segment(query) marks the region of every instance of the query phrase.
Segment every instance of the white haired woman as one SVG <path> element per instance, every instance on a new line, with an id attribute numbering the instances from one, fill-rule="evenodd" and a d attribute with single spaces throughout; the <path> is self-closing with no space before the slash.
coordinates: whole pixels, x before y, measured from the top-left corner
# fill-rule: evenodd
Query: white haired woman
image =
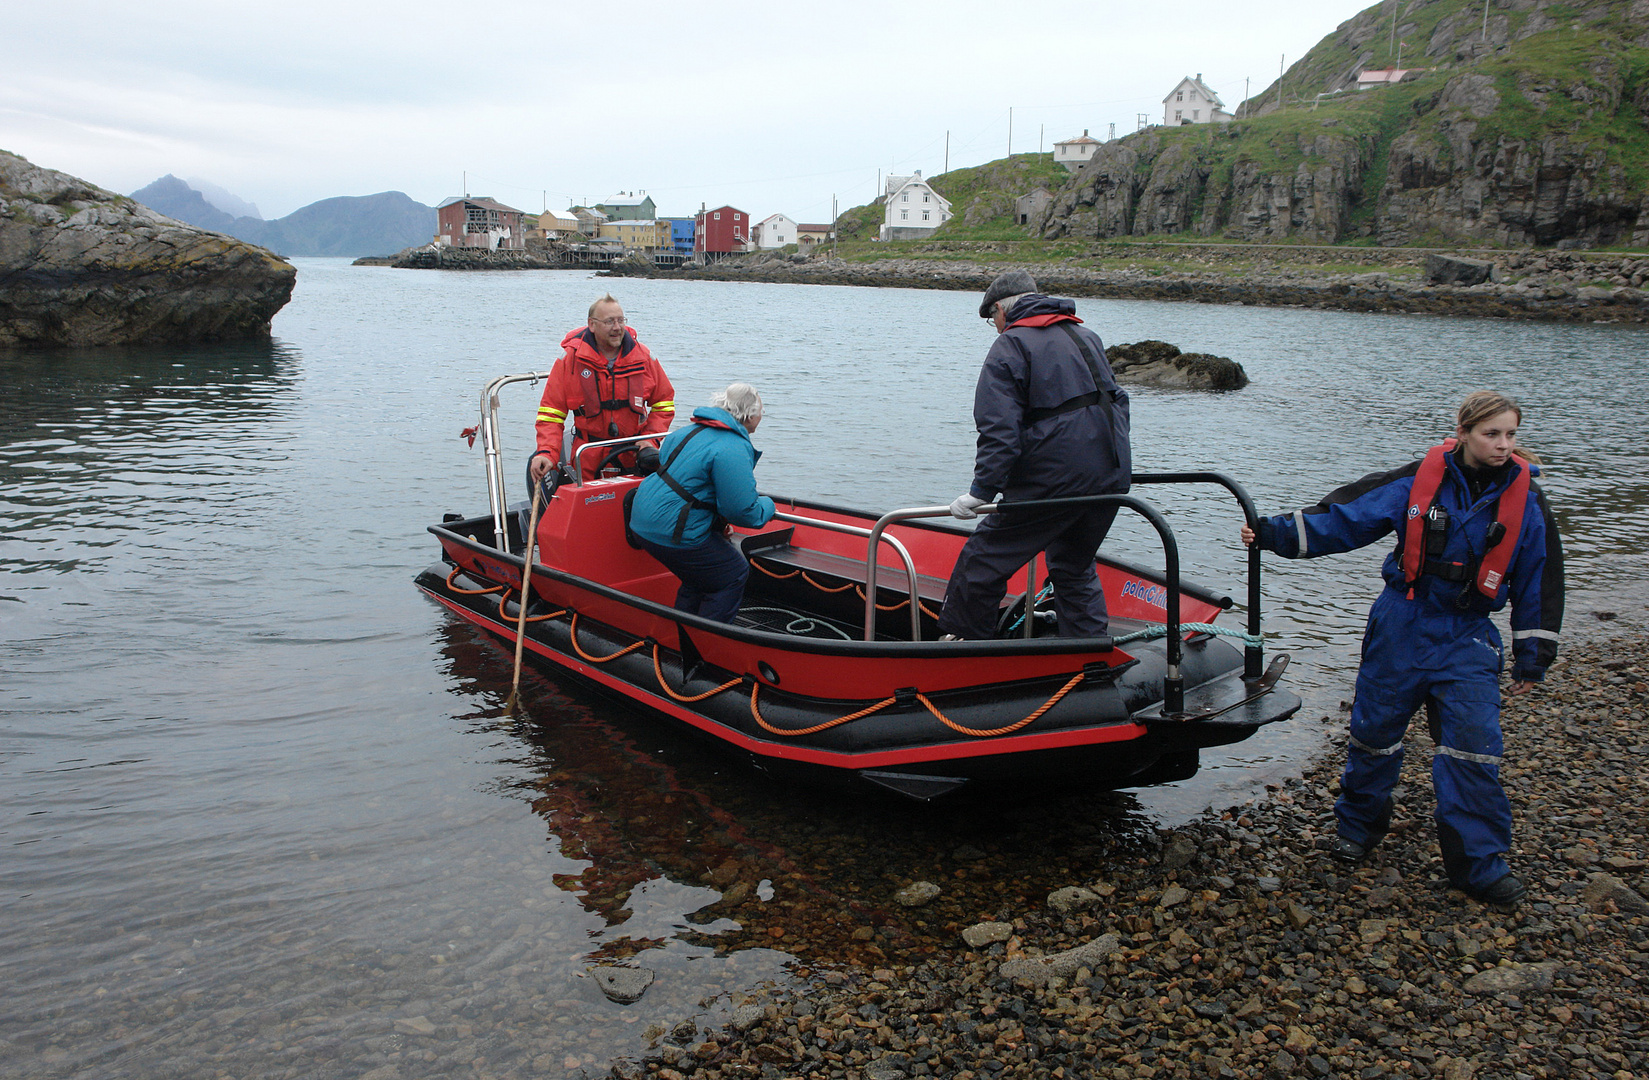
<path id="1" fill-rule="evenodd" d="M 1503 752 L 1500 716 L 1501 635 L 1488 616 L 1510 602 L 1514 660 L 1510 692 L 1522 695 L 1540 681 L 1555 656 L 1564 604 L 1562 545 L 1543 492 L 1529 480 L 1539 472 L 1533 455 L 1516 449 L 1522 410 L 1498 392 L 1478 391 L 1467 396 L 1457 413 L 1456 435 L 1400 469 L 1371 474 L 1331 493 L 1314 507 L 1262 520 L 1257 531 L 1242 527 L 1243 540 L 1286 557 L 1302 558 L 1353 550 L 1397 531 L 1399 543 L 1383 564 L 1384 589 L 1370 611 L 1351 716 L 1348 756 L 1336 809 L 1338 838 L 1330 854 L 1350 866 L 1366 858 L 1389 830 L 1407 726 L 1418 707 L 1426 705 L 1436 747 L 1432 764 L 1436 825 L 1446 874 L 1454 887 L 1494 907 L 1511 909 L 1528 891 L 1503 859 L 1511 844 L 1511 810 L 1498 775 Z"/>
<path id="2" fill-rule="evenodd" d="M 757 494 L 753 471 L 760 454 L 750 439 L 763 417 L 761 397 L 750 384 L 734 383 L 713 395 L 711 405 L 694 410 L 690 424 L 668 434 L 659 450 L 659 469 L 638 487 L 629 524 L 642 546 L 682 581 L 674 607 L 715 621 L 731 623 L 739 609 L 749 571 L 747 559 L 726 534 L 728 523 L 755 528 L 770 522 L 776 509 L 771 499 Z"/>

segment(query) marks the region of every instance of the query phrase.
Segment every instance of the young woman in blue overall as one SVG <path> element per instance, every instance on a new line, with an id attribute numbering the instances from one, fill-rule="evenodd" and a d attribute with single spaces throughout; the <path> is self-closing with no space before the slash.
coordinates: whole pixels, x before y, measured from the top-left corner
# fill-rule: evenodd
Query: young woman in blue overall
<path id="1" fill-rule="evenodd" d="M 1386 586 L 1369 613 L 1351 718 L 1348 758 L 1336 807 L 1338 839 L 1330 854 L 1345 864 L 1358 864 L 1377 846 L 1389 828 L 1403 756 L 1403 736 L 1416 709 L 1425 704 L 1436 745 L 1432 765 L 1437 827 L 1445 870 L 1451 883 L 1473 898 L 1503 909 L 1516 905 L 1528 891 L 1504 861 L 1511 842 L 1511 812 L 1498 775 L 1504 747 L 1499 723 L 1502 640 L 1489 615 L 1512 603 L 1513 695 L 1524 694 L 1541 681 L 1556 652 L 1563 607 L 1563 565 L 1559 536 L 1543 493 L 1529 481 L 1539 468 L 1515 447 L 1522 411 L 1512 399 L 1487 391 L 1470 393 L 1459 410 L 1455 437 L 1417 461 L 1337 489 L 1314 507 L 1261 520 L 1257 532 L 1244 526 L 1242 540 L 1289 558 L 1307 558 L 1361 548 L 1396 531 L 1399 543 L 1381 567 Z"/>

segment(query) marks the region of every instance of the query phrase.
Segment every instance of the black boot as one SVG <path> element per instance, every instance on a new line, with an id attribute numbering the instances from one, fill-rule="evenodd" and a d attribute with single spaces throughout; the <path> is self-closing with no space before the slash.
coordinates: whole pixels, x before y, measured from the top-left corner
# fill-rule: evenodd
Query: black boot
<path id="1" fill-rule="evenodd" d="M 1515 909 L 1520 901 L 1528 895 L 1528 887 L 1517 877 L 1509 873 L 1480 889 L 1462 887 L 1462 891 L 1472 898 L 1501 911 L 1510 911 Z"/>
<path id="2" fill-rule="evenodd" d="M 1353 866 L 1362 862 L 1378 845 L 1389 831 L 1394 809 L 1394 796 L 1388 795 L 1381 811 L 1370 828 L 1366 842 L 1360 843 L 1339 836 L 1330 848 L 1329 853 L 1334 860 L 1348 866 Z"/>

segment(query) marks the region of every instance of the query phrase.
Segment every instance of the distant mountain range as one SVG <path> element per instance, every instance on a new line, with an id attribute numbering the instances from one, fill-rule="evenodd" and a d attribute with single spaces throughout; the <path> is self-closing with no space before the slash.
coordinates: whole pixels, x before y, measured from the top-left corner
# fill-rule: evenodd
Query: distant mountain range
<path id="1" fill-rule="evenodd" d="M 229 214 L 183 180 L 169 174 L 130 194 L 132 198 L 168 217 L 254 243 L 284 256 L 345 256 L 382 255 L 430 242 L 436 230 L 436 210 L 397 191 L 365 196 L 346 196 L 320 200 L 275 221 Z M 213 196 L 234 206 L 251 206 L 214 187 Z"/>

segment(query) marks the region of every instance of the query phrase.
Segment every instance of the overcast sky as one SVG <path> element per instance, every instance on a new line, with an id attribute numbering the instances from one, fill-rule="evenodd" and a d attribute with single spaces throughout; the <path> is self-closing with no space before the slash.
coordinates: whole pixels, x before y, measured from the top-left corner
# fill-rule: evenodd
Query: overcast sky
<path id="1" fill-rule="evenodd" d="M 826 222 L 835 195 L 842 210 L 873 198 L 879 172 L 935 174 L 952 169 L 998 159 L 1012 151 L 1034 151 L 1088 129 L 1096 139 L 1133 130 L 1141 112 L 1160 123 L 1163 98 L 1183 76 L 1200 74 L 1231 109 L 1275 80 L 1281 56 L 1289 63 L 1368 4 L 1358 0 L 1273 0 L 1265 4 L 1072 2 L 1068 0 L 786 3 L 763 0 L 636 0 L 608 5 L 287 0 L 254 5 L 194 0 L 81 0 L 65 7 L 37 4 L 11 8 L 0 48 L 0 148 L 126 193 L 167 173 L 213 181 L 276 218 L 321 198 L 399 190 L 428 205 L 467 189 L 532 212 L 644 189 L 666 216 L 730 202 L 760 218 L 777 211 L 804 222 Z"/>

